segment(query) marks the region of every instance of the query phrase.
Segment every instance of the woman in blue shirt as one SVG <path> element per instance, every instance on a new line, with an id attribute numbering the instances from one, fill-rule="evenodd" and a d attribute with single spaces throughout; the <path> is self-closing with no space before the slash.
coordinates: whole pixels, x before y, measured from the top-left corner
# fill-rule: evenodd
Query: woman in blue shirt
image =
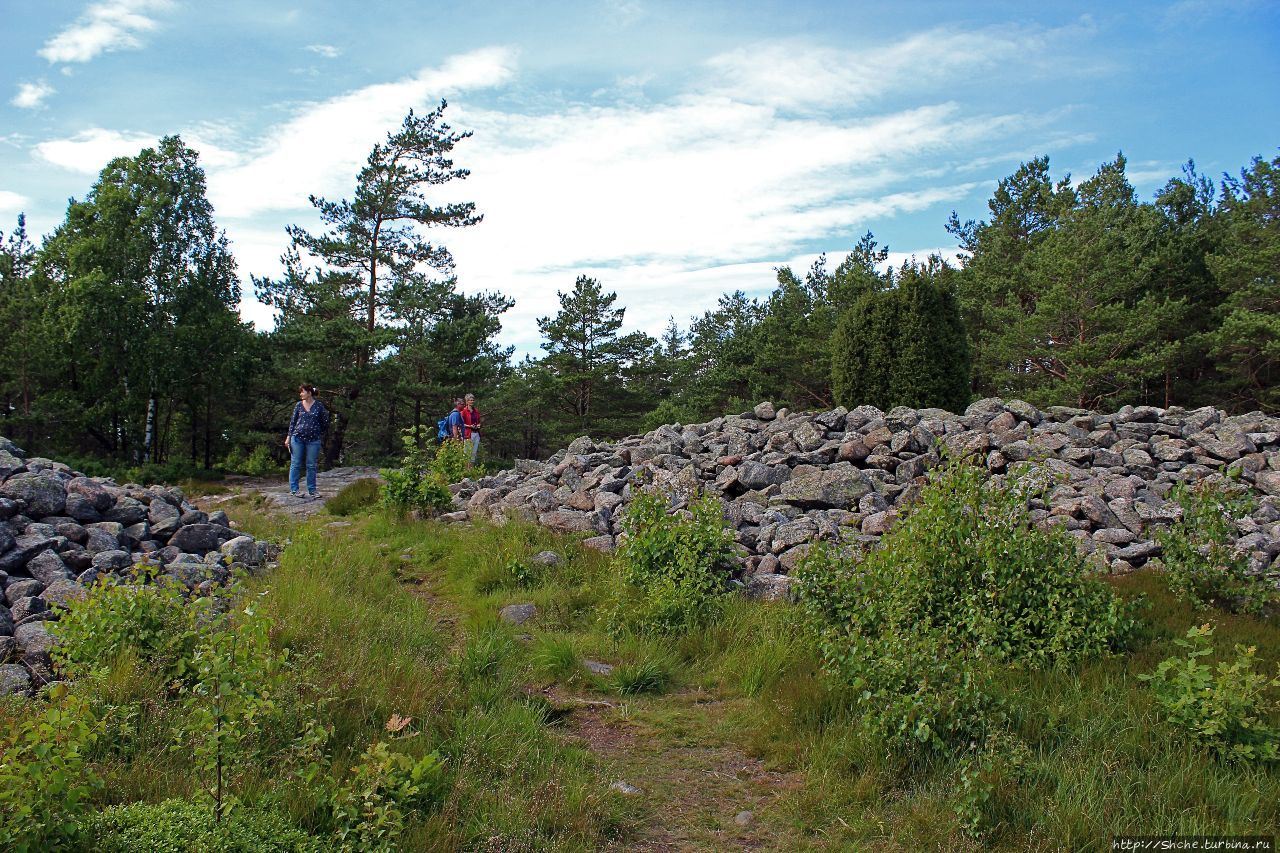
<path id="1" fill-rule="evenodd" d="M 293 410 L 285 443 L 291 453 L 289 483 L 291 495 L 298 498 L 299 480 L 302 467 L 305 459 L 307 491 L 310 498 L 317 498 L 316 472 L 320 447 L 329 423 L 329 414 L 323 403 L 315 398 L 316 387 L 305 382 L 298 389 L 300 399 Z"/>

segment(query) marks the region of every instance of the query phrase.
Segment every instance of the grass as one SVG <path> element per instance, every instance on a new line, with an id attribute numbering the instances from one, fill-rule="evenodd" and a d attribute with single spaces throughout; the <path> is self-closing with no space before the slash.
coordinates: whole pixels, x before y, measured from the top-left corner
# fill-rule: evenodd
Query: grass
<path id="1" fill-rule="evenodd" d="M 905 760 L 866 736 L 851 711 L 852 697 L 818 673 L 817 655 L 792 606 L 733 600 L 715 624 L 669 639 L 608 634 L 605 616 L 618 591 L 605 559 L 535 527 L 423 527 L 424 546 L 415 552 L 410 575 L 441 580 L 440 592 L 460 604 L 472 624 L 480 624 L 506 603 L 527 602 L 538 605 L 526 677 L 548 689 L 624 701 L 600 713 L 599 724 L 632 729 L 644 720 L 645 762 L 600 750 L 605 766 L 651 777 L 650 787 L 665 787 L 689 768 L 665 758 L 705 739 L 785 774 L 785 783 L 754 827 L 754 837 L 780 849 L 843 849 L 884 846 L 908 849 L 1086 849 L 1105 844 L 1112 834 L 1179 832 L 1257 834 L 1280 825 L 1280 773 L 1274 768 L 1229 767 L 1190 746 L 1159 719 L 1146 686 L 1136 678 L 1173 653 L 1187 626 L 1211 618 L 1218 626 L 1214 643 L 1225 653 L 1237 642 L 1254 645 L 1268 670 L 1280 660 L 1280 632 L 1273 621 L 1193 610 L 1172 597 L 1154 573 L 1138 573 L 1112 581 L 1124 598 L 1146 597 L 1142 629 L 1127 655 L 1087 662 L 1076 669 L 1036 673 L 1009 667 L 997 682 L 1015 735 L 1030 756 L 1021 774 L 997 772 L 980 842 L 966 835 L 956 811 L 962 757 Z M 708 803 L 675 799 L 655 806 L 635 838 L 678 837 L 691 846 L 712 849 L 725 838 L 700 832 Z M 511 575 L 506 567 L 548 547 L 567 557 L 558 567 L 546 567 L 532 587 L 493 581 Z M 617 667 L 608 679 L 584 677 L 582 658 L 606 661 Z M 711 697 L 688 706 L 690 696 Z"/>
<path id="2" fill-rule="evenodd" d="M 1114 834 L 1270 834 L 1280 823 L 1280 768 L 1227 766 L 1189 744 L 1161 721 L 1145 684 L 1135 678 L 1178 650 L 1174 643 L 1192 623 L 1215 622 L 1214 646 L 1225 654 L 1237 643 L 1255 646 L 1266 671 L 1280 663 L 1280 633 L 1274 620 L 1194 610 L 1172 598 L 1155 574 L 1141 572 L 1111 581 L 1124 597 L 1145 597 L 1141 631 L 1126 654 L 1059 671 L 1003 670 L 997 686 L 1013 737 L 1025 748 L 1023 766 L 995 766 L 980 839 L 967 836 L 957 811 L 963 756 L 920 758 L 889 753 L 860 727 L 849 692 L 822 677 L 814 648 L 793 605 L 730 600 L 717 622 L 673 638 L 608 632 L 608 614 L 620 591 L 608 558 L 538 527 L 418 523 L 376 511 L 353 515 L 348 527 L 330 528 L 324 515 L 301 526 L 267 515 L 251 496 L 227 502 L 228 513 L 252 533 L 290 541 L 276 573 L 254 582 L 275 621 L 273 644 L 291 649 L 302 673 L 293 703 L 301 708 L 326 696 L 321 714 L 334 729 L 334 776 L 341 776 L 393 715 L 412 718 L 401 745 L 419 755 L 436 748 L 446 760 L 449 787 L 438 807 L 413 816 L 400 845 L 405 849 L 585 850 L 633 848 L 827 850 L 864 849 L 1046 850 L 1098 848 Z M 119 722 L 118 747 L 97 758 L 107 780 L 104 804 L 189 796 L 198 788 L 184 758 L 168 749 L 164 688 L 143 667 L 123 663 L 101 690 L 119 703 L 135 702 L 139 715 Z M 242 780 L 244 799 L 282 809 L 299 827 L 321 833 L 326 819 L 322 805 L 282 785 L 263 767 L 260 777 Z M 500 607 L 529 602 L 539 610 L 532 621 L 516 628 L 496 620 Z M 548 548 L 564 557 L 559 565 L 531 567 L 530 556 Z M 608 789 L 618 779 L 645 792 L 631 798 Z M 608 677 L 589 673 L 585 658 L 613 665 Z M 0 726 L 22 710 L 11 702 L 0 707 Z M 744 827 L 732 820 L 743 809 L 756 817 Z"/>
<path id="3" fill-rule="evenodd" d="M 380 481 L 376 478 L 371 477 L 357 480 L 345 486 L 336 494 L 324 502 L 325 509 L 331 514 L 337 516 L 349 516 L 376 504 L 379 499 Z"/>

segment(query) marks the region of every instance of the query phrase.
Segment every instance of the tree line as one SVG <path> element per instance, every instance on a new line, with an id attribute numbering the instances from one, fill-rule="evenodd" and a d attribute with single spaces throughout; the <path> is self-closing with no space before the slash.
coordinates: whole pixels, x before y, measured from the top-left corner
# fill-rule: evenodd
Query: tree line
<path id="1" fill-rule="evenodd" d="M 1112 409 L 1126 403 L 1276 410 L 1280 399 L 1280 159 L 1256 158 L 1237 175 L 1212 181 L 1189 163 L 1148 201 L 1140 201 L 1119 155 L 1085 180 L 1054 179 L 1045 156 L 1023 164 L 995 187 L 985 220 L 947 221 L 962 251 L 954 264 L 934 256 L 887 267 L 888 250 L 868 232 L 834 268 L 824 256 L 802 274 L 781 266 L 767 298 L 732 292 L 682 327 L 673 317 L 659 338 L 625 328 L 625 309 L 599 279 L 580 275 L 559 297 L 557 313 L 538 319 L 543 354 L 518 360 L 497 342 L 502 316 L 515 302 L 501 293 L 460 293 L 451 255 L 432 230 L 469 227 L 483 218 L 473 203 L 435 203 L 432 191 L 469 173 L 453 163 L 453 148 L 471 135 L 448 126 L 444 102 L 426 114 L 409 113 L 399 128 L 373 147 L 349 199 L 312 198 L 322 229 L 288 226 L 282 276 L 250 279 L 254 294 L 275 311 L 274 329 L 257 333 L 237 315 L 243 285 L 225 235 L 217 226 L 196 152 L 176 136 L 107 164 L 83 200 L 71 199 L 64 222 L 35 246 L 22 218 L 0 242 L 0 429 L 33 452 L 210 468 L 255 450 L 276 455 L 298 382 L 315 382 L 335 418 L 324 448 L 326 464 L 384 461 L 398 455 L 405 429 L 427 442 L 455 395 L 475 391 L 486 413 L 485 452 L 492 460 L 544 456 L 578 435 L 616 437 L 664 423 L 701 421 L 766 400 L 803 409 L 860 405 L 962 408 L 976 396 L 1016 396 L 1037 404 Z"/>

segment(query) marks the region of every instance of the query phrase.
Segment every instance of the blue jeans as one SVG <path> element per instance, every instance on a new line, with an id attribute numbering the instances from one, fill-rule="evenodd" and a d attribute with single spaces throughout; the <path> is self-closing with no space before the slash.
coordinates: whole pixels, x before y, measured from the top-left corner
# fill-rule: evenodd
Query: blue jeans
<path id="1" fill-rule="evenodd" d="M 296 493 L 299 487 L 299 481 L 305 454 L 306 480 L 308 492 L 312 495 L 316 494 L 316 481 L 318 457 L 321 444 L 321 440 L 304 441 L 296 436 L 290 436 L 291 462 L 289 474 L 289 486 L 291 492 Z"/>
<path id="2" fill-rule="evenodd" d="M 471 438 L 470 461 L 473 465 L 476 460 L 480 443 L 480 432 L 477 430 L 473 430 Z"/>

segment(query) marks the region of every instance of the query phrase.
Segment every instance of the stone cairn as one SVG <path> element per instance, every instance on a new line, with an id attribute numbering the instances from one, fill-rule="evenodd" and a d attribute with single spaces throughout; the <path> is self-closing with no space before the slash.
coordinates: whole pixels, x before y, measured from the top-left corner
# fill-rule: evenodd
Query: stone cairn
<path id="1" fill-rule="evenodd" d="M 474 517 L 530 520 L 562 532 L 590 534 L 584 544 L 609 553 L 616 547 L 629 500 L 642 481 L 668 491 L 677 510 L 701 489 L 719 496 L 741 555 L 741 578 L 750 593 L 766 598 L 786 596 L 796 563 L 816 539 L 872 548 L 923 486 L 927 469 L 939 462 L 939 445 L 953 456 L 978 457 L 995 476 L 1003 476 L 1014 462 L 1038 461 L 1062 480 L 1044 500 L 1031 503 L 1031 518 L 1038 523 L 1063 525 L 1086 553 L 1115 572 L 1132 571 L 1160 553 L 1154 529 L 1180 519 L 1181 507 L 1167 499 L 1174 484 L 1234 472 L 1263 496 L 1254 515 L 1238 522 L 1237 550 L 1247 555 L 1253 573 L 1280 572 L 1280 419 L 1256 412 L 1232 417 L 1219 410 L 1127 406 L 1110 415 L 1060 406 L 1042 411 L 1021 400 L 982 399 L 959 415 L 936 409 L 896 408 L 886 413 L 871 406 L 798 414 L 762 402 L 751 411 L 695 425 L 668 425 L 609 444 L 581 437 L 546 461 L 519 460 L 513 470 L 453 486 L 455 510 L 443 518 L 460 523 Z"/>
<path id="2" fill-rule="evenodd" d="M 129 581 L 140 564 L 179 580 L 187 589 L 205 594 L 237 569 L 255 570 L 276 557 L 276 547 L 236 532 L 223 511 L 207 514 L 191 504 L 177 487 L 118 485 L 111 479 L 86 476 L 50 459 L 29 457 L 8 439 L 0 437 L 0 632 L 0 694 L 25 693 L 53 678 L 50 654 L 53 638 L 45 626 L 100 578 L 116 581 Z"/>

